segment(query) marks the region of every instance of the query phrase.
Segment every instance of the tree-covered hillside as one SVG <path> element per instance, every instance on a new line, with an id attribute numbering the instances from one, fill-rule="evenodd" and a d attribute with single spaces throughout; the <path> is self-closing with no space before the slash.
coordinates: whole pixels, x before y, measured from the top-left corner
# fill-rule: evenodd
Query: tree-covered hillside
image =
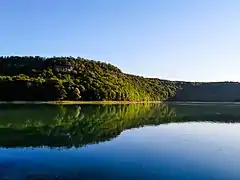
<path id="1" fill-rule="evenodd" d="M 5 101 L 33 100 L 36 101 L 61 100 L 92 100 L 138 101 L 165 100 L 173 96 L 179 85 L 174 82 L 168 81 L 164 81 L 157 79 L 149 79 L 137 76 L 126 74 L 116 67 L 110 64 L 80 58 L 66 57 L 55 57 L 51 58 L 35 57 L 0 57 L 0 85 L 1 91 L 0 96 L 0 100 Z"/>
<path id="2" fill-rule="evenodd" d="M 207 102 L 236 102 L 240 101 L 240 83 L 234 82 L 213 82 L 209 83 L 194 83 L 196 84 L 190 83 L 184 83 L 181 88 L 177 92 L 176 90 L 175 96 L 170 98 L 170 100 L 175 101 L 186 101 Z"/>
<path id="3" fill-rule="evenodd" d="M 196 83 L 164 80 L 153 78 L 144 78 L 144 77 L 126 74 L 116 67 L 110 64 L 97 61 L 89 60 L 83 58 L 63 57 L 59 57 L 45 58 L 37 56 L 33 57 L 25 57 L 12 56 L 8 57 L 0 57 L 0 101 L 43 101 L 66 100 L 101 101 L 101 100 L 124 101 L 160 101 L 164 100 L 175 101 L 240 101 L 240 84 L 231 82 L 207 83 Z"/>

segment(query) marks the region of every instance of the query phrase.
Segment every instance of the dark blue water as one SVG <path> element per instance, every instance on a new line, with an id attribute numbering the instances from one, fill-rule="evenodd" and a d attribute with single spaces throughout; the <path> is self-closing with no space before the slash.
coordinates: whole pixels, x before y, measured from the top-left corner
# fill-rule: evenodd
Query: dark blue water
<path id="1" fill-rule="evenodd" d="M 0 108 L 0 119 L 2 119 L 0 143 L 0 179 L 23 180 L 38 179 L 66 179 L 70 180 L 85 179 L 162 179 L 171 180 L 214 179 L 219 180 L 224 179 L 240 179 L 240 155 L 240 125 L 238 121 L 240 115 L 238 106 L 194 106 L 166 105 L 117 105 L 93 106 L 85 105 L 80 107 L 70 106 L 52 107 L 54 106 L 24 107 L 9 106 Z"/>

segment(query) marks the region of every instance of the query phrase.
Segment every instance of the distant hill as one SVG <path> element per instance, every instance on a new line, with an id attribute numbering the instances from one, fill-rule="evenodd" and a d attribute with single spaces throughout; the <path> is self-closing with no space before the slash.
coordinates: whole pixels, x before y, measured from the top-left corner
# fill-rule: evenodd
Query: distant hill
<path id="1" fill-rule="evenodd" d="M 124 101 L 164 101 L 162 100 L 177 101 L 240 101 L 240 84 L 233 82 L 203 83 L 198 83 L 164 80 L 153 78 L 146 78 L 139 76 L 123 73 L 120 69 L 110 64 L 97 61 L 89 60 L 83 58 L 63 57 L 59 57 L 45 58 L 37 56 L 33 57 L 27 57 L 12 56 L 8 57 L 0 57 L 0 101 L 35 101 L 70 100 L 99 101 L 103 100 Z"/>

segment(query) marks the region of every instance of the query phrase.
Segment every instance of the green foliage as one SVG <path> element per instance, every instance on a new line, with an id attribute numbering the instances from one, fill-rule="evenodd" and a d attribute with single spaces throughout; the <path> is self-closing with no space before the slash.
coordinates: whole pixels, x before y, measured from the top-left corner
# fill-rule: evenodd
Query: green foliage
<path id="1" fill-rule="evenodd" d="M 110 64 L 98 62 L 98 61 L 87 60 L 82 58 L 64 57 L 43 58 L 41 57 L 20 57 L 13 56 L 9 57 L 0 57 L 0 64 L 2 68 L 0 70 L 0 87 L 2 92 L 0 95 L 0 100 L 3 101 L 22 100 L 26 101 L 31 100 L 39 101 L 46 100 L 88 100 L 97 101 L 101 100 L 124 101 L 154 101 L 165 100 L 174 94 L 174 90 L 178 87 L 172 82 L 168 81 L 164 82 L 158 79 L 148 79 L 123 73 L 116 67 Z M 17 88 L 18 92 L 14 93 Z"/>
<path id="2" fill-rule="evenodd" d="M 147 78 L 123 73 L 120 69 L 110 64 L 104 63 L 98 61 L 88 60 L 83 58 L 63 57 L 44 58 L 39 56 L 33 57 L 25 57 L 11 56 L 9 57 L 0 57 L 0 86 L 1 90 L 0 97 L 0 101 L 38 101 L 61 100 L 69 100 L 100 101 L 104 100 L 113 101 L 165 101 L 163 100 L 173 101 L 240 101 L 240 84 L 232 82 L 208 83 L 185 82 L 164 80 L 153 78 Z M 76 91 L 77 88 L 80 92 Z"/>
<path id="3" fill-rule="evenodd" d="M 81 98 L 80 94 L 80 90 L 77 88 L 76 87 L 73 91 L 73 96 L 75 100 L 79 100 Z"/>
<path id="4" fill-rule="evenodd" d="M 192 83 L 186 83 L 182 85 L 181 89 L 180 89 L 175 93 L 177 94 L 170 99 L 173 101 L 186 101 L 207 102 L 235 102 L 240 100 L 240 83 L 232 82 L 215 82 L 211 83 L 196 83 L 198 84 Z"/>

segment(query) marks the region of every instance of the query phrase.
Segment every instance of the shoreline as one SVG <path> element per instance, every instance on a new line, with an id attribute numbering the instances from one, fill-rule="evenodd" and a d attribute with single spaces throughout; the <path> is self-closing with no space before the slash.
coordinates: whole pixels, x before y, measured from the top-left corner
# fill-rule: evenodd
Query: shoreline
<path id="1" fill-rule="evenodd" d="M 240 102 L 205 102 L 187 101 L 0 101 L 0 104 L 40 104 L 59 105 L 70 105 L 93 104 L 160 104 L 162 103 L 172 105 L 170 104 L 187 105 L 217 105 L 215 104 L 222 105 L 230 105 L 228 104 L 235 105 L 240 105 Z"/>
<path id="2" fill-rule="evenodd" d="M 86 104 L 143 104 L 162 103 L 162 101 L 0 101 L 0 104 L 47 104 L 58 105 L 56 104 L 63 105 L 72 105 L 77 104 L 75 105 Z"/>

